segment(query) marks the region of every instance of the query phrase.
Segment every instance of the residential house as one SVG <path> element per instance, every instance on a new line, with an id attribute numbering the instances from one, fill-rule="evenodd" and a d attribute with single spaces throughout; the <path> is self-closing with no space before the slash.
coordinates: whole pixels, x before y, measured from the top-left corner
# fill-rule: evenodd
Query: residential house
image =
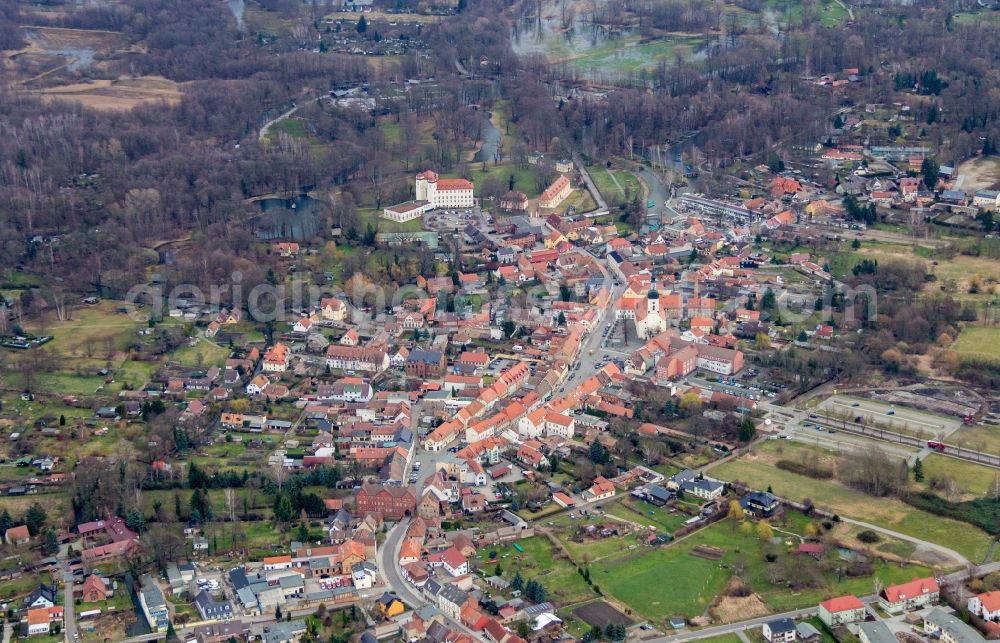
<path id="1" fill-rule="evenodd" d="M 855 596 L 847 595 L 823 601 L 819 605 L 819 618 L 830 628 L 865 620 L 867 610 L 863 603 Z"/>
<path id="2" fill-rule="evenodd" d="M 936 579 L 932 577 L 922 578 L 914 578 L 911 582 L 885 587 L 879 595 L 879 605 L 886 611 L 892 614 L 924 607 L 938 602 L 940 594 L 940 589 Z"/>
<path id="3" fill-rule="evenodd" d="M 775 496 L 768 492 L 752 491 L 743 496 L 740 500 L 740 504 L 745 514 L 758 518 L 769 518 L 775 514 L 780 507 L 780 500 Z"/>
<path id="4" fill-rule="evenodd" d="M 108 596 L 109 590 L 108 585 L 104 577 L 92 574 L 84 580 L 81 592 L 81 597 L 84 602 L 96 602 L 105 600 Z"/>
<path id="5" fill-rule="evenodd" d="M 36 636 L 49 634 L 52 624 L 63 620 L 63 607 L 60 606 L 45 608 L 37 608 L 28 610 L 26 619 L 28 636 Z"/>
<path id="6" fill-rule="evenodd" d="M 923 628 L 924 634 L 943 643 L 982 643 L 986 640 L 978 631 L 966 623 L 956 614 L 950 613 L 935 607 L 923 616 Z"/>
<path id="7" fill-rule="evenodd" d="M 267 349 L 264 355 L 262 365 L 262 370 L 266 372 L 283 372 L 287 370 L 290 357 L 290 352 L 287 346 L 279 342 Z"/>
<path id="8" fill-rule="evenodd" d="M 992 591 L 978 594 L 968 599 L 967 606 L 969 612 L 982 619 L 988 621 L 1000 621 L 1000 591 Z"/>
<path id="9" fill-rule="evenodd" d="M 30 543 L 30 534 L 26 525 L 20 525 L 6 530 L 4 540 L 7 544 L 19 547 Z"/>
<path id="10" fill-rule="evenodd" d="M 361 561 L 354 564 L 351 568 L 351 575 L 354 586 L 357 590 L 370 589 L 374 585 L 378 576 L 378 569 L 373 563 L 366 561 Z"/>
<path id="11" fill-rule="evenodd" d="M 724 484 L 720 481 L 700 476 L 693 479 L 684 481 L 679 487 L 685 494 L 706 500 L 713 500 L 721 496 L 725 490 Z"/>
<path id="12" fill-rule="evenodd" d="M 380 613 L 387 618 L 391 618 L 402 614 L 406 608 L 405 604 L 397 597 L 394 594 L 384 593 L 377 601 L 376 603 Z"/>
<path id="13" fill-rule="evenodd" d="M 442 567 L 452 576 L 462 576 L 469 573 L 469 568 L 468 559 L 453 546 L 442 552 L 440 559 Z"/>
<path id="14" fill-rule="evenodd" d="M 264 571 L 269 571 L 291 569 L 293 566 L 292 556 L 287 554 L 262 558 L 262 567 Z"/>
<path id="15" fill-rule="evenodd" d="M 322 319 L 335 322 L 342 322 L 346 319 L 347 307 L 345 303 L 339 299 L 331 297 L 332 298 L 322 298 L 320 302 L 319 312 Z"/>
<path id="16" fill-rule="evenodd" d="M 165 599 L 160 589 L 149 574 L 145 574 L 142 578 L 140 591 L 138 591 L 140 606 L 150 628 L 155 632 L 166 632 L 169 626 L 169 613 Z"/>
<path id="17" fill-rule="evenodd" d="M 599 476 L 594 479 L 592 486 L 583 492 L 584 499 L 588 502 L 601 500 L 613 497 L 617 493 L 613 482 L 601 476 Z"/>
<path id="18" fill-rule="evenodd" d="M 301 619 L 275 623 L 268 626 L 263 633 L 262 638 L 263 643 L 297 643 L 301 637 L 307 630 L 305 620 Z"/>
<path id="19" fill-rule="evenodd" d="M 780 618 L 763 623 L 762 632 L 765 639 L 770 643 L 790 643 L 796 640 L 797 632 L 796 626 L 793 620 L 789 618 Z"/>
<path id="20" fill-rule="evenodd" d="M 213 595 L 203 588 L 195 597 L 195 604 L 198 611 L 204 621 L 221 620 L 230 620 L 233 616 L 232 606 L 229 601 L 224 599 L 220 601 L 216 599 Z"/>
<path id="21" fill-rule="evenodd" d="M 56 604 L 57 589 L 54 585 L 50 586 L 49 585 L 41 584 L 31 593 L 25 602 L 25 609 L 50 608 Z"/>
<path id="22" fill-rule="evenodd" d="M 898 640 L 893 632 L 884 621 L 867 621 L 859 624 L 858 629 L 858 637 L 862 643 L 898 643 Z"/>

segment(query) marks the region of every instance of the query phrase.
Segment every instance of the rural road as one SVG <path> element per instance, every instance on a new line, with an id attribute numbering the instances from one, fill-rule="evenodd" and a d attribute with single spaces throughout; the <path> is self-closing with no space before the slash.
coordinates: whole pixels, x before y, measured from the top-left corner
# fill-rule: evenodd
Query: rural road
<path id="1" fill-rule="evenodd" d="M 299 109 L 299 105 L 296 104 L 288 110 L 282 114 L 264 124 L 260 130 L 258 140 L 262 142 L 266 139 L 268 133 L 271 127 L 294 114 Z"/>
<path id="2" fill-rule="evenodd" d="M 967 565 L 971 562 L 968 559 L 954 550 L 947 547 L 926 541 L 865 522 L 852 519 L 841 516 L 841 520 L 846 523 L 851 524 L 909 542 L 933 551 L 941 555 L 952 559 L 956 564 Z"/>

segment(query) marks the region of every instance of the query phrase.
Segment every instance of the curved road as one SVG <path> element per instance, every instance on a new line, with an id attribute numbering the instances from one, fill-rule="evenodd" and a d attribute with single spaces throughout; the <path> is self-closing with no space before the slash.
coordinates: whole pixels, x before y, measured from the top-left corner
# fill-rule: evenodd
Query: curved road
<path id="1" fill-rule="evenodd" d="M 947 547 L 926 541 L 882 527 L 865 522 L 841 516 L 843 522 L 851 524 L 902 540 L 912 543 L 920 547 L 934 551 L 943 556 L 950 558 L 959 564 L 964 565 L 970 564 L 969 560 L 961 554 L 954 550 Z"/>

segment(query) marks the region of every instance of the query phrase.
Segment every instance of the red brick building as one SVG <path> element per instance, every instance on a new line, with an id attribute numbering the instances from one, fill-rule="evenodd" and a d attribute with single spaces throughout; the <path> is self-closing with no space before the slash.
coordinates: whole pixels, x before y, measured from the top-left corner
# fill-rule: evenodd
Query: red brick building
<path id="1" fill-rule="evenodd" d="M 428 378 L 439 378 L 444 376 L 447 364 L 444 354 L 440 351 L 417 349 L 412 349 L 404 364 L 404 369 L 407 375 L 411 377 Z"/>
<path id="2" fill-rule="evenodd" d="M 416 499 L 414 495 L 409 489 L 400 487 L 370 485 L 366 484 L 361 487 L 356 496 L 356 511 L 360 514 L 369 513 L 378 514 L 384 518 L 399 519 L 406 515 L 412 515 L 416 507 Z"/>

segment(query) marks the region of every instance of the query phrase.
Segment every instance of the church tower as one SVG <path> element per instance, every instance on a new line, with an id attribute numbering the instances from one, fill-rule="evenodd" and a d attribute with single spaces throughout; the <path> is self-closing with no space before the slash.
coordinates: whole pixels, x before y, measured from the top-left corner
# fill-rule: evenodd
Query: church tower
<path id="1" fill-rule="evenodd" d="M 655 276 L 651 281 L 650 291 L 647 296 L 647 314 L 652 315 L 658 315 L 660 309 L 659 294 L 656 288 Z"/>

